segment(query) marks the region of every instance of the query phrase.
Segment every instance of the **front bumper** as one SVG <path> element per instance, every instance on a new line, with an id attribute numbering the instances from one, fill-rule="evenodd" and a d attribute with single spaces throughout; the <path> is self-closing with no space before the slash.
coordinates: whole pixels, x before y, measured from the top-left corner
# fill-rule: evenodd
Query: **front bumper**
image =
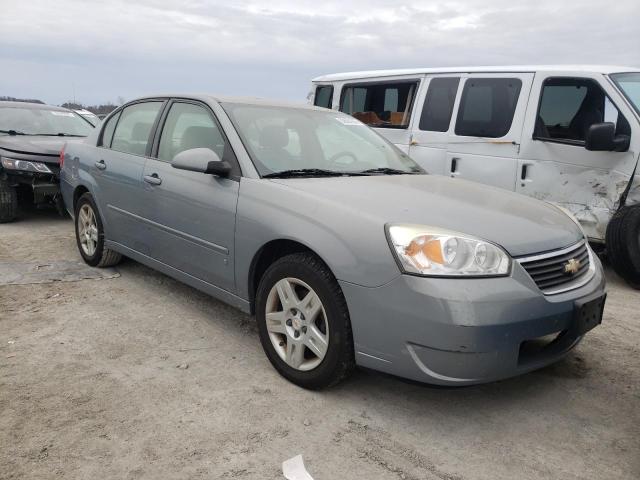
<path id="1" fill-rule="evenodd" d="M 359 365 L 418 381 L 442 385 L 465 385 L 483 383 L 513 376 L 545 366 L 560 359 L 581 341 L 582 335 L 576 327 L 574 316 L 575 303 L 605 294 L 605 281 L 600 262 L 594 254 L 595 274 L 588 283 L 574 290 L 554 295 L 543 295 L 523 268 L 515 262 L 510 277 L 467 279 L 431 278 L 401 275 L 389 283 L 378 288 L 368 288 L 340 281 L 350 311 L 357 361 Z M 532 348 L 532 340 L 558 333 L 555 340 L 538 349 Z"/>

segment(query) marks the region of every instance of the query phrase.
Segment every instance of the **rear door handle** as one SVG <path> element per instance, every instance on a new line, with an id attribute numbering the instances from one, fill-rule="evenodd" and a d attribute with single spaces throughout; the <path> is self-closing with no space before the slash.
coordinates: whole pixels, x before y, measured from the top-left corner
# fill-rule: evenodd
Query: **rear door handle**
<path id="1" fill-rule="evenodd" d="M 106 164 L 104 160 L 100 160 L 96 162 L 95 161 L 95 166 L 100 170 L 105 170 L 106 168 Z"/>
<path id="2" fill-rule="evenodd" d="M 152 185 L 159 185 L 162 183 L 162 179 L 159 177 L 157 173 L 154 173 L 150 175 L 146 175 L 143 177 L 144 181 Z"/>

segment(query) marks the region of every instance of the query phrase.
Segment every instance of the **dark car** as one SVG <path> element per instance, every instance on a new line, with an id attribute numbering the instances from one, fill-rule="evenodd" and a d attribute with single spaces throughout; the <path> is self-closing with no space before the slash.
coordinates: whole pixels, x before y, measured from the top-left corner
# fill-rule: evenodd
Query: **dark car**
<path id="1" fill-rule="evenodd" d="M 0 101 L 0 223 L 12 221 L 16 216 L 19 197 L 38 204 L 55 204 L 61 212 L 64 210 L 59 190 L 60 153 L 65 142 L 81 141 L 93 130 L 93 125 L 77 113 L 64 108 L 34 103 Z"/>

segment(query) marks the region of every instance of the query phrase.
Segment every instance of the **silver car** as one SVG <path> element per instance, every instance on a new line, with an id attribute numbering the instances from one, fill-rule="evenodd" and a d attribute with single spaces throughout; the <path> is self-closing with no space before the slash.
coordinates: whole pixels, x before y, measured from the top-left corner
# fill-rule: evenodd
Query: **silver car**
<path id="1" fill-rule="evenodd" d="M 166 96 L 137 99 L 115 110 L 84 144 L 68 144 L 63 154 L 61 189 L 70 214 L 74 217 L 79 252 L 87 263 L 97 267 L 115 265 L 123 254 L 256 316 L 262 345 L 273 366 L 288 380 L 307 388 L 322 388 L 336 383 L 358 365 L 412 379 L 440 385 L 469 385 L 509 377 L 553 363 L 575 347 L 589 330 L 601 322 L 605 298 L 605 282 L 601 266 L 576 221 L 552 205 L 498 189 L 461 180 L 428 175 L 405 154 L 356 119 L 342 113 L 313 107 L 205 96 Z"/>

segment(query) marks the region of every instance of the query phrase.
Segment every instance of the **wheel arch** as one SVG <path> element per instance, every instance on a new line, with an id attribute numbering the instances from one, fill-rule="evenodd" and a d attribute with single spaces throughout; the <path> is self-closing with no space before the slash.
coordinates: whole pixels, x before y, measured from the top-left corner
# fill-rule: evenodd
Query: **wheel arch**
<path id="1" fill-rule="evenodd" d="M 312 254 L 322 261 L 327 267 L 331 271 L 329 264 L 315 251 L 307 245 L 297 240 L 282 238 L 269 240 L 259 248 L 254 255 L 250 264 L 248 279 L 248 291 L 251 315 L 255 313 L 255 299 L 257 290 L 260 280 L 270 265 L 279 259 L 287 255 L 294 253 L 307 252 Z"/>

